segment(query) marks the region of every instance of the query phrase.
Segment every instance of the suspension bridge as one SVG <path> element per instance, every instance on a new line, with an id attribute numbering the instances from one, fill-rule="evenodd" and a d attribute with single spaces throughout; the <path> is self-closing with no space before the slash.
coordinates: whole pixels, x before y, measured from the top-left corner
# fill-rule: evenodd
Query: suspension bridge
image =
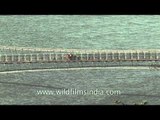
<path id="1" fill-rule="evenodd" d="M 43 63 L 42 69 L 43 68 L 60 68 L 89 67 L 103 67 L 134 66 L 149 66 L 154 62 L 159 63 L 160 59 L 160 51 L 159 49 L 139 50 L 91 50 L 71 49 L 61 49 L 41 48 L 32 48 L 20 47 L 4 46 L 0 46 L 0 64 L 3 65 L 11 64 L 16 65 L 23 66 L 23 64 L 31 64 L 32 68 L 36 63 L 36 68 L 38 68 L 37 66 Z M 27 65 L 26 68 L 27 70 Z"/>

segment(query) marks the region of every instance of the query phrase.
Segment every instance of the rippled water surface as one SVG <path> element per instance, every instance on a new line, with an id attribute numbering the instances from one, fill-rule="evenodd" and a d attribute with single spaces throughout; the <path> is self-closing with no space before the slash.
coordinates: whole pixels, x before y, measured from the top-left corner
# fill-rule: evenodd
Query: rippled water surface
<path id="1" fill-rule="evenodd" d="M 95 69 L 75 70 L 49 71 L 18 73 L 8 73 L 0 74 L 0 104 L 123 104 L 139 104 L 143 103 L 152 104 L 160 104 L 159 98 L 160 82 L 160 75 L 158 70 L 140 69 Z M 7 46 L 31 47 L 50 48 L 63 48 L 68 49 L 72 48 L 79 49 L 160 49 L 160 16 L 153 15 L 149 16 L 138 15 L 132 16 L 111 16 L 113 15 L 96 16 L 82 15 L 84 16 L 74 15 L 48 15 L 50 16 L 45 15 L 41 16 L 0 16 L 0 45 Z M 94 90 L 119 90 L 123 94 L 109 96 L 105 94 L 103 95 L 37 95 L 37 90 L 50 90 L 54 91 L 58 89 L 65 89 Z M 1 69 L 7 66 L 1 65 Z M 118 103 L 115 101 L 120 101 L 123 103 Z M 50 86 L 49 88 L 45 86 Z"/>

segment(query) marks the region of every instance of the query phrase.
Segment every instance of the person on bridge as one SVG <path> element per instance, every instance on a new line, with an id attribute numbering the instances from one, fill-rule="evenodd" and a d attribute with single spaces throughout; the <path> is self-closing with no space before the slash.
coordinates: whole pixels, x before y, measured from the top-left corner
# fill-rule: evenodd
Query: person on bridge
<path id="1" fill-rule="evenodd" d="M 80 57 L 78 57 L 75 55 L 70 53 L 66 55 L 67 60 L 72 61 L 80 60 Z"/>

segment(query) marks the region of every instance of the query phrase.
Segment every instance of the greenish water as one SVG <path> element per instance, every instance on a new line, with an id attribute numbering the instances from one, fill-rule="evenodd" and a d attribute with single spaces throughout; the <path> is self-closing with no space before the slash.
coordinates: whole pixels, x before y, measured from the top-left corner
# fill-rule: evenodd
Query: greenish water
<path id="1" fill-rule="evenodd" d="M 138 15 L 132 16 L 123 15 L 121 16 L 113 16 L 109 15 L 99 16 L 97 15 L 93 16 L 85 15 L 79 16 L 81 15 L 51 15 L 47 16 L 47 15 L 41 16 L 0 16 L 0 45 L 7 45 L 33 47 L 56 48 L 64 48 L 97 49 L 154 49 L 159 49 L 160 43 L 159 44 L 160 34 L 160 16 L 153 15 L 149 16 Z"/>
<path id="2" fill-rule="evenodd" d="M 159 95 L 160 87 L 160 77 L 159 70 L 139 69 L 138 68 L 133 70 L 118 69 L 94 70 L 87 69 L 83 70 L 53 71 L 23 73 L 6 73 L 0 75 L 0 104 L 76 104 L 116 104 L 115 101 L 121 101 L 125 104 L 130 104 L 139 103 L 145 100 L 149 104 L 160 104 Z M 0 16 L 0 45 L 25 47 L 56 48 L 63 48 L 68 49 L 72 48 L 79 49 L 160 49 L 160 16 L 153 15 L 149 16 L 138 15 L 132 16 L 111 16 L 107 15 L 103 16 L 93 16 L 85 15 L 81 16 L 77 15 L 72 16 L 72 15 L 65 16 L 61 15 L 53 16 L 55 15 L 45 15 L 41 16 Z M 86 95 L 88 96 L 80 95 L 60 95 L 55 96 L 51 95 L 37 95 L 36 90 L 55 90 L 57 89 L 77 89 L 84 90 L 88 89 L 111 90 L 120 90 L 123 94 L 110 96 L 106 95 Z M 25 65 L 1 65 L 0 67 L 1 71 L 6 70 L 9 66 L 13 70 L 17 67 L 25 67 Z M 46 66 L 52 67 L 47 64 Z M 51 86 L 49 88 L 45 86 Z M 39 66 L 43 66 L 44 64 Z"/>

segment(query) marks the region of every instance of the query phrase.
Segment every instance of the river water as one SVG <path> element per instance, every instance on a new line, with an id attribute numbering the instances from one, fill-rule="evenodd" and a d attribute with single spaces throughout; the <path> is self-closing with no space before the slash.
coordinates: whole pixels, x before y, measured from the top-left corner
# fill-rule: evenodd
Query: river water
<path id="1" fill-rule="evenodd" d="M 13 73 L 0 74 L 0 104 L 108 104 L 140 104 L 144 103 L 151 104 L 160 104 L 159 95 L 160 85 L 159 70 L 140 69 L 89 69 L 71 70 L 31 72 Z M 27 47 L 47 48 L 80 49 L 120 49 L 124 50 L 131 49 L 160 49 L 160 16 L 156 15 L 144 16 L 146 15 L 102 15 L 104 16 L 96 15 L 92 16 L 90 15 L 52 15 L 30 16 L 22 16 L 12 15 L 10 16 L 0 16 L 0 45 L 8 46 Z M 85 91 L 86 90 L 106 90 L 121 91 L 121 95 L 109 95 L 105 94 L 101 95 L 84 95 L 80 94 L 76 95 L 47 95 L 38 95 L 36 91 L 49 90 L 55 91 L 55 89 L 77 89 Z M 44 86 L 52 86 L 49 88 Z M 6 66 L 4 64 L 1 68 Z"/>

